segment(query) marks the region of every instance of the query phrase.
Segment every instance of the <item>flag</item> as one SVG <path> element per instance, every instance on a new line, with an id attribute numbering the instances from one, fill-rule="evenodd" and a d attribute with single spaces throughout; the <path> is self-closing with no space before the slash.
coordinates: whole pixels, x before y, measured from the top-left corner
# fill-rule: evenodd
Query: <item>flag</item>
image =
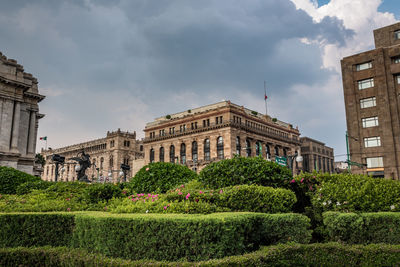
<path id="1" fill-rule="evenodd" d="M 41 140 L 47 141 L 47 136 L 43 136 L 45 137 L 40 137 L 40 141 Z"/>
<path id="2" fill-rule="evenodd" d="M 267 98 L 266 89 L 266 81 L 264 81 L 264 86 L 265 96 L 264 94 L 265 100 L 267 100 L 268 96 Z"/>
<path id="3" fill-rule="evenodd" d="M 265 95 L 265 100 L 267 100 L 267 98 L 268 98 L 266 94 Z"/>

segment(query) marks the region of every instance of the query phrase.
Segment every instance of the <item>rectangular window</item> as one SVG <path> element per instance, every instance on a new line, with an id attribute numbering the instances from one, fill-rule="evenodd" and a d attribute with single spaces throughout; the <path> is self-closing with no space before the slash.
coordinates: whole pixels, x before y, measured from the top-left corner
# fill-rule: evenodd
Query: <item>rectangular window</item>
<path id="1" fill-rule="evenodd" d="M 367 108 L 376 106 L 376 97 L 370 97 L 372 98 L 368 98 L 362 99 L 360 100 L 360 104 L 361 108 Z"/>
<path id="2" fill-rule="evenodd" d="M 379 125 L 378 118 L 376 115 L 375 117 L 363 118 L 362 119 L 362 124 L 363 128 L 365 128 L 377 126 Z"/>
<path id="3" fill-rule="evenodd" d="M 356 66 L 356 70 L 359 71 L 372 68 L 372 63 L 371 61 L 369 62 L 364 63 L 360 64 L 357 64 Z"/>
<path id="4" fill-rule="evenodd" d="M 394 37 L 397 41 L 398 40 L 400 39 L 400 30 L 398 30 L 394 32 Z"/>
<path id="5" fill-rule="evenodd" d="M 400 74 L 396 75 L 396 78 L 397 84 L 400 84 Z"/>
<path id="6" fill-rule="evenodd" d="M 370 147 L 374 147 L 381 146 L 381 141 L 379 136 L 377 137 L 372 137 L 364 138 L 364 144 L 366 148 Z"/>
<path id="7" fill-rule="evenodd" d="M 374 79 L 372 78 L 368 78 L 370 79 L 366 79 L 358 81 L 358 89 L 361 90 L 369 88 L 374 87 Z"/>
<path id="8" fill-rule="evenodd" d="M 366 161 L 367 159 L 367 168 L 374 168 L 383 167 L 383 157 L 375 157 L 371 158 L 367 158 Z"/>
<path id="9" fill-rule="evenodd" d="M 400 62 L 400 56 L 395 56 L 397 57 L 393 57 L 392 60 L 393 64 L 399 64 Z"/>
<path id="10" fill-rule="evenodd" d="M 206 127 L 206 120 L 203 120 L 203 127 Z"/>

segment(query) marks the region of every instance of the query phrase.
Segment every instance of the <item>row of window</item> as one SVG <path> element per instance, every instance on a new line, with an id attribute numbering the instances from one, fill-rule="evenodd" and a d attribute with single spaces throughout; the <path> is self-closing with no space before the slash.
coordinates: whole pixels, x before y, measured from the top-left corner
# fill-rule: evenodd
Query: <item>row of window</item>
<path id="1" fill-rule="evenodd" d="M 366 62 L 354 65 L 356 66 L 356 71 L 360 71 L 368 69 L 371 69 L 373 67 L 372 62 L 373 61 L 370 61 Z M 400 56 L 396 56 L 391 58 L 391 62 L 394 64 L 399 64 L 400 62 Z"/>
<path id="2" fill-rule="evenodd" d="M 304 155 L 303 158 L 303 167 L 304 171 L 310 172 L 314 170 L 325 172 L 330 172 L 328 173 L 334 172 L 333 161 L 333 159 L 331 159 L 315 155 Z M 313 158 L 313 169 L 311 164 Z"/>
<path id="3" fill-rule="evenodd" d="M 186 164 L 186 144 L 182 143 L 180 146 L 180 158 L 175 155 L 175 146 L 173 145 L 170 146 L 169 155 L 169 162 L 175 163 L 178 159 L 181 164 Z M 224 146 L 223 139 L 221 136 L 217 138 L 217 153 L 218 159 L 224 159 Z M 204 161 L 210 161 L 210 139 L 206 138 L 203 143 L 204 157 Z M 195 164 L 198 160 L 198 146 L 197 141 L 192 141 L 192 159 Z M 160 147 L 159 152 L 159 162 L 165 162 L 165 151 L 164 147 Z M 155 152 L 153 148 L 150 148 L 149 158 L 150 162 L 154 162 L 155 158 Z"/>

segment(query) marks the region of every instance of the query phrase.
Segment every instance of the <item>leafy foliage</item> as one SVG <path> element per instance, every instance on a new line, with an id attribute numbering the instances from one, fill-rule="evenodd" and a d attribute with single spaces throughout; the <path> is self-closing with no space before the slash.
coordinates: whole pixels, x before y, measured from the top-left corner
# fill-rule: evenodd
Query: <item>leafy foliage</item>
<path id="1" fill-rule="evenodd" d="M 39 178 L 31 175 L 24 172 L 22 172 L 13 168 L 4 166 L 0 166 L 0 193 L 3 194 L 15 194 L 16 192 L 17 187 L 21 184 L 28 182 L 38 181 L 41 179 Z"/>
<path id="2" fill-rule="evenodd" d="M 128 186 L 132 191 L 137 192 L 152 193 L 150 192 L 164 193 L 178 185 L 185 183 L 189 181 L 197 178 L 197 174 L 185 166 L 182 165 L 164 162 L 158 162 L 154 163 L 151 163 L 141 168 L 130 182 Z"/>
<path id="3" fill-rule="evenodd" d="M 28 194 L 34 190 L 43 189 L 41 190 L 46 189 L 54 184 L 55 183 L 47 181 L 41 180 L 37 180 L 39 181 L 34 180 L 36 181 L 30 181 L 20 184 L 16 189 L 16 194 L 21 195 Z"/>
<path id="4" fill-rule="evenodd" d="M 273 162 L 267 161 L 261 157 L 243 157 L 237 156 L 232 159 L 227 159 L 212 163 L 207 166 L 200 172 L 199 181 L 210 187 L 215 189 L 229 186 L 245 184 L 255 184 L 265 186 L 280 187 L 285 185 L 290 180 L 291 176 L 290 170 Z"/>
<path id="5" fill-rule="evenodd" d="M 327 212 L 323 214 L 324 220 L 330 240 L 343 242 L 353 244 L 381 243 L 394 244 L 400 244 L 400 214 L 391 212 L 367 213 L 349 213 Z"/>
<path id="6" fill-rule="evenodd" d="M 84 198 L 87 202 L 92 203 L 97 203 L 103 201 L 107 201 L 113 198 L 123 197 L 122 190 L 120 187 L 113 184 L 105 183 L 107 184 L 95 184 L 88 186 L 85 190 L 84 194 Z"/>

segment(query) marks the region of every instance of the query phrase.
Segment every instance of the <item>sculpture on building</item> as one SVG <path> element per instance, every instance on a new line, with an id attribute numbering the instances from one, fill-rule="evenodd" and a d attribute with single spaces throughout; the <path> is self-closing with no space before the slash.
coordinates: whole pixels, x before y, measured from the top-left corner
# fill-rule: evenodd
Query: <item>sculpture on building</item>
<path id="1" fill-rule="evenodd" d="M 88 168 L 91 167 L 90 155 L 86 154 L 83 149 L 82 151 L 77 154 L 77 157 L 73 157 L 69 159 L 72 160 L 73 160 L 78 162 L 79 166 L 78 165 L 76 169 L 77 173 L 77 180 L 83 182 L 90 182 L 90 181 L 85 173 Z"/>

